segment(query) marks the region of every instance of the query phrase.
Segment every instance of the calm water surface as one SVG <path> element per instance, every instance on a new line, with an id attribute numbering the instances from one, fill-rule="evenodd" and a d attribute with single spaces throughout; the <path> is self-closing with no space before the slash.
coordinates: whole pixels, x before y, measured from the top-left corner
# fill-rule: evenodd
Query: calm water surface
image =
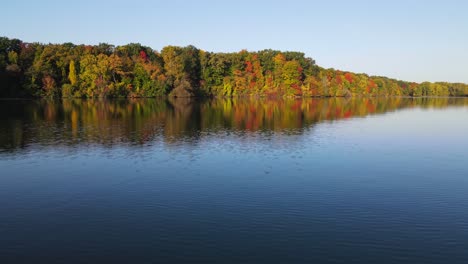
<path id="1" fill-rule="evenodd" d="M 123 101 L 74 100 L 64 101 L 30 101 L 0 100 L 0 263 L 329 263 L 468 263 L 468 99 L 390 98 L 382 99 L 226 100 L 145 100 Z"/>

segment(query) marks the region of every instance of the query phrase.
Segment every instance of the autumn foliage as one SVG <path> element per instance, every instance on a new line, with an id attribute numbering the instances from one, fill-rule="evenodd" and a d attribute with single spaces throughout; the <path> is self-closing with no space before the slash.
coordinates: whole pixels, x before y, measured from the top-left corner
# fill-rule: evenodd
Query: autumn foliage
<path id="1" fill-rule="evenodd" d="M 314 60 L 299 52 L 284 52 L 273 50 L 266 50 L 251 52 L 244 50 L 232 53 L 216 53 L 203 51 L 193 46 L 182 47 L 170 46 L 164 47 L 160 52 L 137 43 L 119 46 L 102 43 L 98 45 L 75 45 L 71 43 L 57 44 L 26 43 L 19 40 L 2 37 L 0 41 L 0 97 L 123 97 L 188 96 L 214 96 L 235 97 L 239 96 L 272 97 L 360 97 L 378 96 L 468 96 L 468 85 L 457 83 L 413 83 L 388 78 L 322 68 L 316 65 Z"/>

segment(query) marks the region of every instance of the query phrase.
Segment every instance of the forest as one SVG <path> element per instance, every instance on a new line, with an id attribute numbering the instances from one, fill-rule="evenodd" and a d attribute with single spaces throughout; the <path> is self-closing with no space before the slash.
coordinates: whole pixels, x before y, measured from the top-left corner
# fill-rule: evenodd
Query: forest
<path id="1" fill-rule="evenodd" d="M 27 43 L 20 40 L 0 36 L 0 97 L 97 98 L 128 98 L 168 96 L 173 97 L 228 97 L 247 96 L 270 97 L 351 97 L 362 96 L 366 97 L 389 96 L 468 96 L 468 85 L 460 83 L 430 82 L 417 83 L 404 81 L 383 77 L 323 68 L 317 65 L 313 59 L 300 52 L 265 50 L 254 52 L 244 50 L 233 53 L 216 53 L 204 51 L 193 46 L 182 47 L 166 46 L 160 51 L 135 43 L 119 46 L 102 43 L 98 45 L 76 45 L 72 43 L 55 44 Z"/>

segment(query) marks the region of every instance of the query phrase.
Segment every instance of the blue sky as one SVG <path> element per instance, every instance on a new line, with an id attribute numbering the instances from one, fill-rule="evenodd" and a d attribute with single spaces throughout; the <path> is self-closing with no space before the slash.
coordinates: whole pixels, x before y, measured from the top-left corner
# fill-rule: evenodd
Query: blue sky
<path id="1" fill-rule="evenodd" d="M 208 51 L 228 51 L 272 49 L 301 51 L 314 58 L 320 66 L 391 77 L 411 81 L 435 81 L 468 82 L 468 1 L 447 0 L 443 1 L 398 0 L 388 1 L 301 1 L 297 0 L 271 1 L 242 0 L 228 1 L 187 0 L 155 1 L 87 1 L 53 1 L 49 0 L 37 1 L 14 0 L 2 3 L 2 15 L 0 19 L 0 35 L 18 38 L 30 42 L 34 41 L 58 43 L 67 42 L 94 44 L 105 42 L 118 45 L 133 42 L 138 42 L 158 50 L 167 45 L 186 45 L 191 44 Z"/>

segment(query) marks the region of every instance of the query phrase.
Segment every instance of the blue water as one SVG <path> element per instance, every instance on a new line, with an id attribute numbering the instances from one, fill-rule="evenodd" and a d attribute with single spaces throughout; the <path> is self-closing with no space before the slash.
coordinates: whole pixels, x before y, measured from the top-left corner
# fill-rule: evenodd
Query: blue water
<path id="1" fill-rule="evenodd" d="M 267 101 L 218 99 L 206 101 L 182 101 L 148 100 L 127 102 L 87 101 L 0 101 L 0 263 L 468 263 L 468 99 L 402 99 L 351 99 L 308 99 L 292 101 Z"/>

